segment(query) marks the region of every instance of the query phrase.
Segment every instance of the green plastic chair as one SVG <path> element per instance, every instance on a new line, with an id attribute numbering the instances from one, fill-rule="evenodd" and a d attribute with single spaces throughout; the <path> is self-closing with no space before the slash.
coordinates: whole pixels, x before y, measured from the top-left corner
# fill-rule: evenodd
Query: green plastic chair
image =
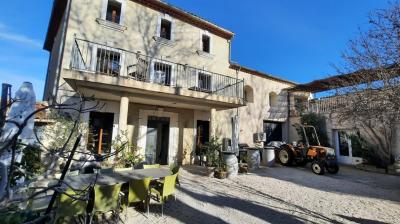
<path id="1" fill-rule="evenodd" d="M 144 164 L 143 167 L 144 169 L 155 168 L 160 168 L 160 164 Z"/>
<path id="2" fill-rule="evenodd" d="M 87 201 L 79 200 L 74 199 L 68 196 L 69 195 L 79 197 L 79 194 L 75 191 L 69 188 L 64 192 L 67 194 L 61 194 L 58 199 L 58 206 L 55 219 L 56 223 L 70 223 L 72 222 L 71 218 L 73 218 L 76 216 L 82 215 L 86 215 L 87 203 L 88 205 Z"/>
<path id="3" fill-rule="evenodd" d="M 70 171 L 66 173 L 66 176 L 78 176 L 79 174 L 79 170 L 74 170 L 76 171 Z"/>
<path id="4" fill-rule="evenodd" d="M 180 167 L 179 165 L 172 165 L 170 168 L 170 169 L 172 173 L 172 174 L 176 174 L 179 173 Z M 180 187 L 179 177 L 177 176 L 176 181 L 176 185 L 177 183 Z"/>
<path id="5" fill-rule="evenodd" d="M 99 172 L 101 174 L 112 174 L 114 172 L 114 168 L 103 168 L 105 169 L 100 169 Z"/>
<path id="6" fill-rule="evenodd" d="M 90 211 L 91 215 L 90 222 L 91 224 L 94 214 L 99 212 L 102 213 L 110 212 L 111 211 L 116 212 L 116 219 L 119 219 L 119 212 L 121 204 L 120 195 L 122 184 L 121 182 L 121 184 L 111 185 L 95 185 L 93 190 L 94 196 L 93 208 L 91 212 Z"/>
<path id="7" fill-rule="evenodd" d="M 26 208 L 31 211 L 38 212 L 40 212 L 46 210 L 48 206 L 52 196 L 50 195 L 46 195 L 46 193 L 42 193 L 42 194 L 37 195 L 33 198 L 29 199 L 27 203 L 27 207 Z M 28 195 L 31 195 L 35 193 L 35 190 L 31 188 L 31 189 L 28 190 Z"/>
<path id="8" fill-rule="evenodd" d="M 152 179 L 152 177 L 146 177 L 148 178 L 138 180 L 134 179 L 130 180 L 129 183 L 128 204 L 129 206 L 131 203 L 144 202 L 145 202 L 147 213 L 149 213 L 149 204 L 150 196 L 149 192 L 150 188 L 150 183 Z"/>
<path id="9" fill-rule="evenodd" d="M 176 172 L 178 173 L 168 176 L 166 176 L 163 183 L 152 188 L 151 189 L 151 193 L 158 198 L 159 198 L 162 208 L 162 217 L 163 215 L 163 206 L 166 200 L 169 196 L 174 195 L 176 200 L 175 192 L 176 180 L 179 174 L 179 172 Z"/>

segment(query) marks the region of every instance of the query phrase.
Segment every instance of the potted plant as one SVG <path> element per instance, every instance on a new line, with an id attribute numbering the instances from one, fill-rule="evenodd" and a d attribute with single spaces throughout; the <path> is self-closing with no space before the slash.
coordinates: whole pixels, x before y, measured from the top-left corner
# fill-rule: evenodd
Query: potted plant
<path id="1" fill-rule="evenodd" d="M 214 172 L 214 177 L 220 179 L 225 179 L 227 176 L 226 166 L 222 160 L 221 158 L 218 163 L 218 165 Z"/>
<path id="2" fill-rule="evenodd" d="M 219 157 L 222 145 L 223 144 L 219 143 L 219 139 L 217 137 L 213 136 L 210 139 L 210 141 L 206 143 L 204 148 L 205 150 L 206 161 L 207 166 L 211 166 L 216 167 L 218 164 L 220 158 Z"/>
<path id="3" fill-rule="evenodd" d="M 144 159 L 139 153 L 140 149 L 137 145 L 128 140 L 127 133 L 123 132 L 121 136 L 119 134 L 116 139 L 113 143 L 113 148 L 116 150 L 120 151 L 117 155 L 115 159 L 111 162 L 111 166 L 115 168 L 124 168 L 133 167 L 141 163 Z M 109 165 L 106 163 L 102 163 L 106 166 Z"/>
<path id="4" fill-rule="evenodd" d="M 227 177 L 226 166 L 226 165 L 223 160 L 222 155 L 222 145 L 217 137 L 213 136 L 212 136 L 210 140 L 206 145 L 206 149 L 207 165 L 210 166 L 215 167 L 214 172 L 214 177 L 220 179 L 224 179 Z"/>

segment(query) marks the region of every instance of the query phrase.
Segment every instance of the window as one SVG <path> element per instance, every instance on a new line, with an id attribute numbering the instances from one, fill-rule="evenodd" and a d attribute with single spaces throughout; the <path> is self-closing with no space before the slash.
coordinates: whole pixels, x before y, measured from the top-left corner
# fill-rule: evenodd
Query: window
<path id="1" fill-rule="evenodd" d="M 277 97 L 278 98 L 276 93 L 274 92 L 270 92 L 269 95 L 269 105 L 270 107 L 274 107 L 278 106 L 278 101 Z"/>
<path id="2" fill-rule="evenodd" d="M 159 62 L 155 62 L 154 65 L 154 73 L 151 81 L 159 84 L 169 86 L 171 82 L 172 69 L 172 65 L 171 65 L 164 63 Z"/>
<path id="3" fill-rule="evenodd" d="M 294 99 L 294 106 L 296 110 L 297 111 L 299 112 L 303 112 L 306 108 L 307 98 L 299 96 L 295 96 Z"/>
<path id="4" fill-rule="evenodd" d="M 120 53 L 113 51 L 99 48 L 98 50 L 97 48 L 97 54 L 96 59 L 97 57 L 96 70 L 97 72 L 106 74 L 114 76 L 118 76 L 120 71 L 120 57 L 121 59 Z"/>
<path id="5" fill-rule="evenodd" d="M 106 20 L 115 23 L 120 23 L 121 13 L 122 4 L 120 2 L 113 0 L 109 0 L 107 5 Z"/>
<path id="6" fill-rule="evenodd" d="M 245 101 L 250 103 L 254 102 L 254 96 L 252 87 L 251 87 L 247 85 L 246 85 L 244 89 L 244 97 Z"/>
<path id="7" fill-rule="evenodd" d="M 166 19 L 161 19 L 160 33 L 160 37 L 168 40 L 171 40 L 171 37 L 172 25 L 171 21 L 170 21 Z"/>
<path id="8" fill-rule="evenodd" d="M 210 50 L 211 46 L 210 48 L 210 36 L 203 34 L 202 37 L 202 48 L 203 52 L 210 53 L 211 53 Z"/>
<path id="9" fill-rule="evenodd" d="M 198 75 L 198 88 L 202 91 L 211 91 L 211 75 L 204 73 L 199 72 Z"/>

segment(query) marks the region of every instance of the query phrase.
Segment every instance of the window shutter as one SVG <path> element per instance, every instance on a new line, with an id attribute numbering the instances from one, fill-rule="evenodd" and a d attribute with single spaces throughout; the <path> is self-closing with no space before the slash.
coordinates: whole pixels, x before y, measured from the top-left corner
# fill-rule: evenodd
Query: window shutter
<path id="1" fill-rule="evenodd" d="M 170 118 L 172 118 L 170 122 L 170 136 L 169 140 L 170 142 L 168 156 L 169 154 L 169 164 L 173 164 L 177 162 L 177 160 L 178 154 L 177 156 L 178 149 L 179 135 L 179 131 L 178 116 L 176 113 L 176 117 L 174 116 Z"/>
<path id="2" fill-rule="evenodd" d="M 171 73 L 170 82 L 171 86 L 176 86 L 177 81 L 176 80 L 177 76 L 176 71 L 176 65 L 172 64 L 171 65 Z"/>
<path id="3" fill-rule="evenodd" d="M 172 18 L 170 19 L 171 23 L 171 41 L 174 41 L 175 39 L 175 22 Z"/>
<path id="4" fill-rule="evenodd" d="M 119 24 L 122 24 L 123 26 L 124 22 L 125 16 L 126 0 L 120 0 L 121 4 L 121 7 L 120 20 Z"/>
<path id="5" fill-rule="evenodd" d="M 160 33 L 161 25 L 162 16 L 159 16 L 158 18 L 156 30 L 155 35 L 158 37 L 160 37 Z"/>
<path id="6" fill-rule="evenodd" d="M 209 52 L 211 54 L 213 54 L 213 39 L 211 34 L 207 34 L 209 35 L 209 49 L 210 47 Z"/>
<path id="7" fill-rule="evenodd" d="M 119 66 L 120 64 L 119 72 L 120 76 L 127 76 L 127 72 L 126 74 L 127 71 L 125 63 L 126 62 L 125 58 L 125 54 L 124 51 L 117 51 L 120 53 L 120 57 Z"/>
<path id="8" fill-rule="evenodd" d="M 97 61 L 97 46 L 93 44 L 91 44 L 90 43 L 89 48 L 91 51 L 91 61 L 90 65 L 86 65 L 90 67 L 91 71 L 96 71 Z"/>
<path id="9" fill-rule="evenodd" d="M 108 4 L 108 0 L 102 0 L 101 16 L 101 19 L 105 20 L 106 19 L 107 9 Z"/>

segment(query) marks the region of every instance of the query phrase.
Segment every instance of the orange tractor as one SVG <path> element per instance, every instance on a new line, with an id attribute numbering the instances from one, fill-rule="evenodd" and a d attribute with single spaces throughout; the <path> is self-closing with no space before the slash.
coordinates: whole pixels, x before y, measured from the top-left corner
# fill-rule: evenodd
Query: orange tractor
<path id="1" fill-rule="evenodd" d="M 337 161 L 334 149 L 327 147 L 321 146 L 318 137 L 315 127 L 310 125 L 299 125 L 298 127 L 302 130 L 303 138 L 306 143 L 300 142 L 294 145 L 290 144 L 284 144 L 280 146 L 277 150 L 278 157 L 281 163 L 286 166 L 294 165 L 298 165 L 303 166 L 310 162 L 311 162 L 311 169 L 315 174 L 322 175 L 327 171 L 330 173 L 335 174 L 339 171 L 339 167 Z M 313 144 L 310 144 L 310 139 Z"/>

